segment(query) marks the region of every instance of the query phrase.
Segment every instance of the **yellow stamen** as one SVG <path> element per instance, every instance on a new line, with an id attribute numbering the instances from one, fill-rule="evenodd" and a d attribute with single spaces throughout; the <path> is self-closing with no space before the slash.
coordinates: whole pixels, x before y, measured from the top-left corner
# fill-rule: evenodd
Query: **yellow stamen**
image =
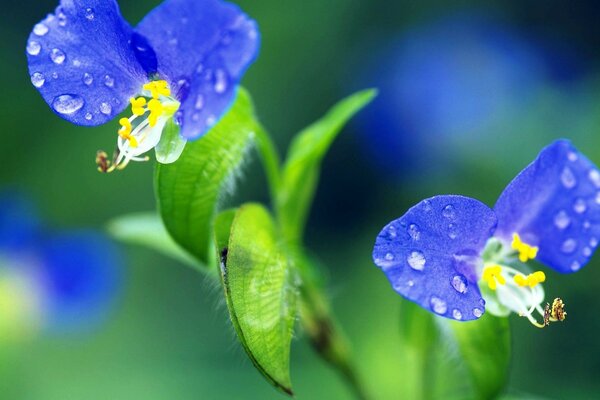
<path id="1" fill-rule="evenodd" d="M 133 147 L 137 147 L 138 145 L 137 139 L 131 135 L 132 127 L 131 122 L 126 118 L 121 118 L 119 122 L 122 127 L 121 128 L 118 132 L 119 136 L 126 140 L 129 140 L 131 146 Z"/>
<path id="2" fill-rule="evenodd" d="M 513 239 L 511 247 L 519 253 L 519 260 L 522 262 L 526 262 L 536 257 L 539 249 L 538 247 L 529 245 L 529 244 L 522 242 L 520 237 L 518 233 L 513 233 Z"/>
<path id="3" fill-rule="evenodd" d="M 146 99 L 142 97 L 136 98 L 138 99 L 132 98 L 130 99 L 131 105 L 132 114 L 133 114 L 137 116 L 142 116 L 146 111 L 145 107 L 146 103 Z"/>
<path id="4" fill-rule="evenodd" d="M 148 102 L 148 110 L 150 110 L 150 114 L 148 118 L 149 123 L 151 127 L 154 127 L 157 123 L 158 118 L 163 114 L 164 110 L 164 108 L 160 101 L 156 99 L 153 99 Z"/>
<path id="5" fill-rule="evenodd" d="M 158 99 L 161 95 L 164 96 L 170 96 L 171 94 L 170 90 L 167 82 L 163 80 L 153 81 L 148 83 L 143 86 L 143 89 L 151 92 L 151 94 L 154 99 Z"/>
<path id="6" fill-rule="evenodd" d="M 502 267 L 496 264 L 492 264 L 484 268 L 483 273 L 482 279 L 487 282 L 490 289 L 495 291 L 497 287 L 497 284 L 504 285 L 506 284 L 506 280 L 502 275 Z"/>
<path id="7" fill-rule="evenodd" d="M 533 273 L 526 276 L 520 274 L 514 276 L 514 280 L 517 285 L 521 287 L 528 286 L 531 288 L 533 288 L 539 284 L 545 282 L 546 278 L 545 273 L 541 271 L 537 271 Z"/>

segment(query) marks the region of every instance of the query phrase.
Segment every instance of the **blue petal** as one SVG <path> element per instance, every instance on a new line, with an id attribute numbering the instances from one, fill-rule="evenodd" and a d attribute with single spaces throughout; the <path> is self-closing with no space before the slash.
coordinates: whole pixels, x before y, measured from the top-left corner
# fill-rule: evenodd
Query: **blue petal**
<path id="1" fill-rule="evenodd" d="M 525 168 L 506 188 L 497 201 L 495 209 L 499 221 L 496 236 L 506 241 L 510 241 L 513 233 L 518 233 L 526 243 L 539 247 L 538 260 L 559 272 L 565 273 L 577 271 L 588 261 L 600 238 L 600 171 L 567 140 L 558 140 L 542 150 L 534 162 Z"/>
<path id="2" fill-rule="evenodd" d="M 18 251 L 33 246 L 40 232 L 40 224 L 36 210 L 32 203 L 20 194 L 9 192 L 0 192 L 0 254 L 4 251 Z"/>
<path id="3" fill-rule="evenodd" d="M 93 328 L 105 320 L 115 302 L 116 295 L 119 288 L 121 279 L 120 258 L 115 245 L 103 236 L 92 232 L 77 232 L 56 237 L 48 241 L 43 248 L 42 258 L 43 266 L 41 272 L 44 278 L 44 288 L 47 294 L 48 305 L 47 328 L 51 331 L 69 331 Z"/>
<path id="4" fill-rule="evenodd" d="M 136 28 L 146 37 L 156 52 L 158 60 L 158 68 L 160 76 L 168 81 L 176 96 L 182 104 L 178 119 L 182 126 L 181 134 L 186 138 L 191 139 L 201 136 L 227 111 L 235 96 L 238 83 L 247 68 L 257 56 L 260 40 L 257 24 L 241 11 L 237 6 L 218 0 L 167 0 L 150 13 Z"/>
<path id="5" fill-rule="evenodd" d="M 383 270 L 396 292 L 426 309 L 442 316 L 466 321 L 479 318 L 483 314 L 485 304 L 478 287 L 475 269 L 480 260 L 480 254 L 496 226 L 496 217 L 491 209 L 479 201 L 461 196 L 437 196 L 421 202 L 412 208 L 402 217 L 388 224 L 378 235 L 373 253 L 374 263 Z"/>
<path id="6" fill-rule="evenodd" d="M 27 44 L 27 51 L 31 80 L 41 93 L 44 99 L 59 116 L 78 125 L 92 126 L 106 123 L 127 107 L 129 98 L 139 92 L 146 79 L 146 73 L 137 59 L 134 50 L 129 44 L 133 31 L 121 15 L 116 0 L 62 0 L 54 15 L 50 15 L 34 27 Z"/>

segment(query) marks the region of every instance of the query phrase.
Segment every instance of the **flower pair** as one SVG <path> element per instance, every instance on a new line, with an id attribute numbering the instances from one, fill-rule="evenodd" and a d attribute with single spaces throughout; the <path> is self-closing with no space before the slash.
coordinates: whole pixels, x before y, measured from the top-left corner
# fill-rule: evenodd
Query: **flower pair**
<path id="1" fill-rule="evenodd" d="M 237 85 L 245 71 L 255 58 L 259 47 L 259 35 L 257 25 L 234 5 L 218 0 L 167 0 L 147 15 L 134 30 L 122 17 L 115 0 L 62 0 L 54 14 L 50 14 L 33 28 L 26 47 L 31 81 L 54 111 L 63 118 L 78 125 L 95 126 L 109 122 L 127 108 L 131 107 L 131 116 L 120 120 L 121 127 L 118 133 L 118 152 L 112 163 L 102 154 L 98 160 L 100 169 L 106 171 L 126 166 L 130 160 L 145 160 L 142 155 L 159 144 L 164 127 L 172 121 L 181 128 L 173 154 L 157 154 L 158 160 L 166 163 L 175 161 L 183 150 L 186 140 L 201 137 L 225 113 L 235 97 Z"/>
<path id="2" fill-rule="evenodd" d="M 512 312 L 528 318 L 534 326 L 542 327 L 566 317 L 562 300 L 557 298 L 551 303 L 544 304 L 544 292 L 541 284 L 547 279 L 543 271 L 530 271 L 525 263 L 534 259 L 561 273 L 571 273 L 580 270 L 589 260 L 598 244 L 600 236 L 600 171 L 583 155 L 566 140 L 558 140 L 542 150 L 534 162 L 528 166 L 508 185 L 500 196 L 493 210 L 477 200 L 461 196 L 443 195 L 424 200 L 413 207 L 402 217 L 389 223 L 378 235 L 373 252 L 374 263 L 385 273 L 396 292 L 435 314 L 461 321 L 478 319 L 486 310 L 495 315 L 506 315 Z"/>

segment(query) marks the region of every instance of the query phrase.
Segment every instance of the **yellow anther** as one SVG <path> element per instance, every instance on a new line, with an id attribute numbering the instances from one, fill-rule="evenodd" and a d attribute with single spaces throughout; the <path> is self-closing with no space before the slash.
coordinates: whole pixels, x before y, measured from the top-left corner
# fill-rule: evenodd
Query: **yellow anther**
<path id="1" fill-rule="evenodd" d="M 514 233 L 512 242 L 511 247 L 519 253 L 519 260 L 522 262 L 526 262 L 536 257 L 539 249 L 538 247 L 529 245 L 529 244 L 522 242 L 520 236 L 516 233 Z"/>
<path id="2" fill-rule="evenodd" d="M 482 279 L 488 283 L 488 287 L 492 290 L 496 290 L 497 284 L 504 285 L 506 284 L 506 280 L 502 275 L 502 266 L 494 264 L 484 268 L 483 273 Z"/>
<path id="3" fill-rule="evenodd" d="M 129 141 L 131 147 L 137 147 L 138 145 L 137 139 L 133 136 L 131 135 L 132 127 L 131 122 L 126 118 L 121 118 L 119 122 L 122 127 L 121 128 L 118 132 L 119 136 L 120 136 L 124 139 Z"/>
<path id="4" fill-rule="evenodd" d="M 138 116 L 142 116 L 146 111 L 145 107 L 146 103 L 146 99 L 142 97 L 136 98 L 138 99 L 132 98 L 130 99 L 131 105 L 131 109 L 133 114 Z"/>
<path id="5" fill-rule="evenodd" d="M 520 274 L 514 276 L 514 280 L 517 285 L 521 287 L 528 286 L 531 288 L 533 288 L 539 284 L 545 282 L 546 278 L 545 274 L 541 271 L 537 271 L 533 273 L 526 276 Z"/>
<path id="6" fill-rule="evenodd" d="M 163 80 L 153 81 L 148 83 L 143 86 L 143 89 L 151 92 L 151 94 L 154 99 L 158 99 L 160 95 L 165 96 L 170 96 L 171 94 L 170 90 L 167 82 Z"/>
<path id="7" fill-rule="evenodd" d="M 153 99 L 149 101 L 148 106 L 148 110 L 150 110 L 150 114 L 148 118 L 149 123 L 151 127 L 154 127 L 157 123 L 158 118 L 162 115 L 164 111 L 164 107 L 160 101 L 156 99 Z"/>

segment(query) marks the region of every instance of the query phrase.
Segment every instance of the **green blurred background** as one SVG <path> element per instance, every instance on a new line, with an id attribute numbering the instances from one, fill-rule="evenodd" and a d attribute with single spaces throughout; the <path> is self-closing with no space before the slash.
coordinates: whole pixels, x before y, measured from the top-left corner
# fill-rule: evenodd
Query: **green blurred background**
<path id="1" fill-rule="evenodd" d="M 504 105 L 514 99 L 526 99 L 515 109 L 510 104 L 491 122 L 470 124 L 467 134 L 454 136 L 453 129 L 428 136 L 424 130 L 382 125 L 374 114 L 362 116 L 341 135 L 323 166 L 323 175 L 308 229 L 307 244 L 326 267 L 334 309 L 354 346 L 359 370 L 375 399 L 395 399 L 411 373 L 398 345 L 399 299 L 370 258 L 374 238 L 382 226 L 425 197 L 443 193 L 456 193 L 479 198 L 490 206 L 513 176 L 554 138 L 567 137 L 596 164 L 600 164 L 598 51 L 600 7 L 595 2 L 523 1 L 465 1 L 303 0 L 240 0 L 241 7 L 258 21 L 264 38 L 260 57 L 243 81 L 255 99 L 257 112 L 283 153 L 293 134 L 322 114 L 335 101 L 357 88 L 378 85 L 392 94 L 398 79 L 381 80 L 396 67 L 390 46 L 412 37 L 417 44 L 429 36 L 419 33 L 449 18 L 491 20 L 511 37 L 499 47 L 523 80 L 509 86 L 509 94 L 499 100 Z M 269 399 L 283 398 L 260 377 L 236 342 L 219 286 L 190 269 L 145 249 L 125 247 L 125 289 L 109 322 L 91 334 L 41 337 L 18 348 L 1 398 L 34 399 Z M 0 186 L 21 190 L 35 200 L 46 223 L 58 228 L 103 227 L 111 218 L 131 212 L 153 210 L 152 163 L 132 165 L 123 172 L 103 176 L 94 169 L 95 150 L 112 149 L 116 135 L 116 123 L 93 129 L 73 126 L 54 115 L 30 83 L 24 48 L 31 28 L 57 5 L 55 0 L 4 3 L 0 26 L 2 63 Z M 509 384 L 510 393 L 532 393 L 548 399 L 588 399 L 600 397 L 600 346 L 596 339 L 600 323 L 595 313 L 600 305 L 600 267 L 597 256 L 578 274 L 563 276 L 547 270 L 546 292 L 566 299 L 569 320 L 541 331 L 512 316 L 513 352 Z M 316 357 L 299 332 L 293 344 L 292 377 L 298 399 L 352 399 L 342 380 Z M 495 86 L 486 86 L 486 69 L 495 68 L 493 51 L 484 64 L 465 68 L 466 81 L 481 72 L 477 88 L 456 86 L 450 100 L 473 101 L 496 95 Z M 232 203 L 248 200 L 268 201 L 264 178 L 255 157 L 247 164 Z M 123 15 L 134 24 L 160 1 L 120 0 Z M 526 43 L 524 54 L 543 49 L 535 64 L 511 56 L 513 43 Z M 393 146 L 375 147 L 385 131 L 405 136 Z M 373 111 L 396 107 L 383 92 Z M 416 112 L 428 116 L 427 99 Z M 559 71 L 540 80 L 540 65 L 542 71 Z M 457 71 L 444 65 L 441 57 L 439 71 Z"/>

